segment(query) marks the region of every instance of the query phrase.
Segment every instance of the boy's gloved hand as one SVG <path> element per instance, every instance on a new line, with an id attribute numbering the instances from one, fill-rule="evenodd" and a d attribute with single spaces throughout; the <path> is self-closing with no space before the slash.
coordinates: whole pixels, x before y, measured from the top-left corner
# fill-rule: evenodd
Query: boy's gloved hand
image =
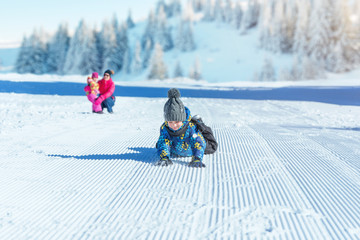
<path id="1" fill-rule="evenodd" d="M 202 159 L 197 158 L 193 158 L 191 162 L 190 162 L 188 166 L 191 167 L 200 168 L 204 168 L 205 166 L 204 162 L 203 164 L 201 160 Z"/>
<path id="2" fill-rule="evenodd" d="M 160 159 L 159 161 L 154 164 L 157 166 L 168 166 L 173 164 L 173 162 L 167 157 Z"/>

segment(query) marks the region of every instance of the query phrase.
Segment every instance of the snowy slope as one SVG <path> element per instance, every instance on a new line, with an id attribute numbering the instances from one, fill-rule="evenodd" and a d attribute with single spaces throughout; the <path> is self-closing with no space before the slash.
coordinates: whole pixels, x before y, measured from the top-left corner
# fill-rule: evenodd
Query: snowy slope
<path id="1" fill-rule="evenodd" d="M 118 86 L 118 95 L 114 114 L 95 115 L 90 113 L 91 107 L 85 96 L 76 94 L 72 96 L 46 94 L 46 88 L 41 95 L 30 93 L 48 85 L 33 84 L 33 88 L 28 88 L 27 93 L 15 94 L 12 89 L 3 90 L 10 86 L 8 82 L 0 81 L 0 193 L 0 239 L 275 239 L 360 239 L 360 152 L 358 147 L 360 143 L 360 103 L 356 100 L 342 104 L 345 95 L 336 93 L 342 91 L 359 96 L 359 86 L 348 88 L 332 86 L 332 95 L 323 94 L 324 87 L 313 87 L 322 98 L 311 101 L 305 99 L 310 96 L 306 87 L 302 88 L 303 99 L 293 100 L 291 88 L 283 88 L 285 99 L 256 99 L 255 95 L 264 90 L 263 86 L 253 86 L 234 93 L 245 94 L 244 90 L 250 90 L 248 100 L 232 94 L 227 98 L 214 98 L 214 91 L 221 95 L 227 90 L 199 85 L 189 86 L 189 92 L 184 88 L 183 101 L 191 110 L 193 114 L 200 114 L 208 125 L 212 127 L 219 142 L 218 153 L 204 157 L 205 169 L 193 169 L 186 166 L 190 159 L 184 158 L 174 159 L 174 165 L 168 168 L 152 166 L 157 159 L 154 146 L 159 133 L 167 89 L 174 85 L 161 83 L 154 97 L 139 97 L 140 93 L 148 94 L 146 86 L 134 86 L 132 90 L 123 86 Z M 57 82 L 52 82 L 62 92 L 71 91 Z"/>

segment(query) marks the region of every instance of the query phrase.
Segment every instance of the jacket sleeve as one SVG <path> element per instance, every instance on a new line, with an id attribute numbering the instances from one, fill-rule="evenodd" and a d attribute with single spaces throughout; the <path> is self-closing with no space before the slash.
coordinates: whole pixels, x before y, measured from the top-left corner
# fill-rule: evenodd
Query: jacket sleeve
<path id="1" fill-rule="evenodd" d="M 90 86 L 86 86 L 85 85 L 84 90 L 86 94 L 86 95 L 90 94 L 91 91 Z"/>
<path id="2" fill-rule="evenodd" d="M 160 159 L 167 157 L 170 159 L 170 150 L 171 142 L 170 137 L 165 127 L 165 124 L 163 124 L 160 129 L 160 135 L 158 141 L 156 145 L 158 156 L 159 154 Z"/>
<path id="3" fill-rule="evenodd" d="M 105 93 L 101 94 L 103 96 L 103 100 L 104 100 L 112 96 L 115 90 L 115 86 L 114 82 L 111 82 L 111 84 L 107 91 Z"/>
<path id="4" fill-rule="evenodd" d="M 192 153 L 194 157 L 199 159 L 202 160 L 203 158 L 206 146 L 206 142 L 200 131 L 198 131 L 196 130 L 196 126 L 192 123 L 190 123 L 191 132 L 190 133 L 190 142 L 192 149 L 193 153 Z"/>

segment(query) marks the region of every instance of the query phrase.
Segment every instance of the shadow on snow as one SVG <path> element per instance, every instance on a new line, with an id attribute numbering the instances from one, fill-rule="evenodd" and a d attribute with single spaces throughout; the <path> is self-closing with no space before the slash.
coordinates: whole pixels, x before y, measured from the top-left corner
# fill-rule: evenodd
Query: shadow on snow
<path id="1" fill-rule="evenodd" d="M 155 160 L 157 160 L 156 150 L 157 149 L 153 148 L 133 147 L 135 148 L 128 148 L 128 150 L 133 151 L 135 151 L 130 153 L 116 154 L 100 154 L 78 155 L 70 155 L 52 154 L 47 155 L 50 157 L 73 158 L 81 160 L 132 160 L 151 164 L 155 162 Z"/>
<path id="2" fill-rule="evenodd" d="M 231 99 L 254 100 L 273 100 L 296 101 L 310 101 L 334 104 L 343 105 L 351 105 L 360 106 L 360 87 L 293 87 L 271 88 L 258 87 L 250 88 L 233 88 L 228 90 L 206 89 L 180 89 L 182 97 L 201 98 L 216 98 Z M 84 89 L 85 84 L 80 83 L 58 82 L 20 82 L 4 81 L 0 80 L 0 92 L 5 93 L 15 93 L 36 94 L 49 95 L 72 96 L 85 96 Z M 115 95 L 123 97 L 140 97 L 163 98 L 167 98 L 167 92 L 169 88 L 161 87 L 122 86 L 117 85 Z"/>

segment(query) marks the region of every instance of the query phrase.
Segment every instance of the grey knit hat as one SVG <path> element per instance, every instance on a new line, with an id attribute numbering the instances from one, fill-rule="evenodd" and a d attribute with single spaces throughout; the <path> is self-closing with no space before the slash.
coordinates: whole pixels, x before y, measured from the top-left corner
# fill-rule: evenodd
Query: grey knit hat
<path id="1" fill-rule="evenodd" d="M 186 119 L 185 107 L 180 99 L 180 93 L 178 89 L 174 88 L 173 88 L 168 91 L 168 101 L 165 103 L 164 108 L 164 113 L 165 121 L 185 121 Z"/>

